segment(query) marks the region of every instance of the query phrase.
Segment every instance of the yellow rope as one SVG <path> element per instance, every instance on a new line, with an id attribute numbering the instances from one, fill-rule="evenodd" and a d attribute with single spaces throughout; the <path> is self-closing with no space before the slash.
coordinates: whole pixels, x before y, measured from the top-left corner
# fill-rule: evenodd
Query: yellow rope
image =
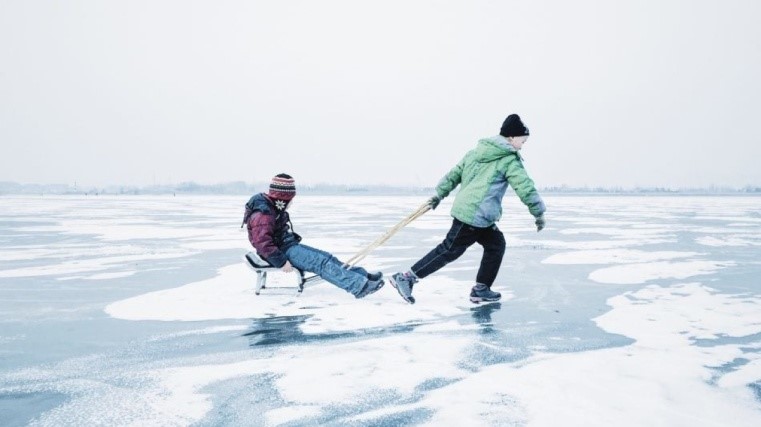
<path id="1" fill-rule="evenodd" d="M 348 260 L 344 265 L 347 268 L 352 266 L 364 258 L 370 252 L 384 243 L 399 230 L 404 227 L 430 210 L 430 205 L 426 202 L 417 209 L 417 210 L 393 227 L 371 244 Z"/>

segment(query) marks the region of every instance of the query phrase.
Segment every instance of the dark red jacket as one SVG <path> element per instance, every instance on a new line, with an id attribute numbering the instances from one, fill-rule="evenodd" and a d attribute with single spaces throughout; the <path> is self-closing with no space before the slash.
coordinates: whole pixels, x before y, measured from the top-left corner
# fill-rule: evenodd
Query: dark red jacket
<path id="1" fill-rule="evenodd" d="M 287 211 L 277 209 L 273 200 L 264 193 L 259 193 L 251 198 L 246 205 L 246 221 L 249 241 L 259 255 L 275 267 L 282 267 L 288 260 L 285 253 L 288 248 L 299 243 L 302 238 L 292 231 L 292 225 Z"/>

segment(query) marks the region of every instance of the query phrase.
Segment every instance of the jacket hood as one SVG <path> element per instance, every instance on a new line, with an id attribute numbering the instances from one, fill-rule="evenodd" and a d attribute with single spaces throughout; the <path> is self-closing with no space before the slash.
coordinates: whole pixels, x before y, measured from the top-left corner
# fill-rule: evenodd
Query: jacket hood
<path id="1" fill-rule="evenodd" d="M 518 151 L 510 145 L 505 137 L 498 135 L 496 136 L 479 140 L 476 149 L 476 160 L 481 163 L 491 162 L 506 156 L 513 154 L 518 154 Z"/>
<path id="2" fill-rule="evenodd" d="M 274 206 L 272 201 L 263 193 L 258 193 L 252 197 L 246 205 L 246 208 L 252 211 L 260 211 L 266 214 L 272 214 L 274 211 Z"/>
<path id="3" fill-rule="evenodd" d="M 271 200 L 266 197 L 264 193 L 258 193 L 251 197 L 245 205 L 244 215 L 243 220 L 241 224 L 241 229 L 247 223 L 252 214 L 256 211 L 260 211 L 265 214 L 269 215 L 274 212 L 275 208 Z"/>

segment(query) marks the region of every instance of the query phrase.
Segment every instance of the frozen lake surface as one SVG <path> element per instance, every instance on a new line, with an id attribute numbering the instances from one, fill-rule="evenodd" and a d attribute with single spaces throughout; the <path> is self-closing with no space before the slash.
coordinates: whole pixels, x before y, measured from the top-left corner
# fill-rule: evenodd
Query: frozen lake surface
<path id="1" fill-rule="evenodd" d="M 254 295 L 255 275 L 241 263 L 249 243 L 239 226 L 246 197 L 53 197 L 0 197 L 0 425 L 145 425 L 252 426 L 344 425 L 715 426 L 761 426 L 761 197 L 624 196 L 546 196 L 548 227 L 537 234 L 531 217 L 516 198 L 505 198 L 505 215 L 499 224 L 509 245 L 494 289 L 504 294 L 501 303 L 474 305 L 467 300 L 482 251 L 475 245 L 463 257 L 415 286 L 416 305 L 406 305 L 390 285 L 361 301 L 325 282 L 308 287 L 300 298 L 289 288 L 269 289 Z M 413 211 L 426 197 L 356 197 L 298 196 L 291 212 L 296 230 L 308 244 L 348 259 Z M 368 256 L 360 265 L 389 274 L 404 270 L 442 240 L 450 224 L 451 197 Z M 286 286 L 295 277 L 273 272 L 268 284 Z"/>

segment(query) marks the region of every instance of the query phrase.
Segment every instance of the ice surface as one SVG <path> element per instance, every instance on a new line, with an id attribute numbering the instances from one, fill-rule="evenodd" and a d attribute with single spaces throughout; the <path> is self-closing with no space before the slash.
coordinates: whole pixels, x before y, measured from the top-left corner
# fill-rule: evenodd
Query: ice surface
<path id="1" fill-rule="evenodd" d="M 501 226 L 509 245 L 495 288 L 505 295 L 500 303 L 475 306 L 466 300 L 482 253 L 477 247 L 415 287 L 416 305 L 406 305 L 389 285 L 362 301 L 323 281 L 296 297 L 293 275 L 270 273 L 271 288 L 254 295 L 255 275 L 241 263 L 248 241 L 239 228 L 243 197 L 169 198 L 156 197 L 62 198 L 5 198 L 0 231 L 6 242 L 0 250 L 0 356 L 5 361 L 0 372 L 0 410 L 27 425 L 385 425 L 678 426 L 755 426 L 761 424 L 761 266 L 758 250 L 758 197 L 548 197 L 548 228 L 537 235 L 531 217 L 514 197 L 507 200 Z M 302 197 L 293 207 L 294 224 L 307 243 L 348 258 L 420 205 L 422 197 Z M 451 221 L 446 202 L 401 232 L 361 262 L 369 270 L 403 271 L 442 239 Z M 40 210 L 56 214 L 43 224 L 32 215 Z"/>

